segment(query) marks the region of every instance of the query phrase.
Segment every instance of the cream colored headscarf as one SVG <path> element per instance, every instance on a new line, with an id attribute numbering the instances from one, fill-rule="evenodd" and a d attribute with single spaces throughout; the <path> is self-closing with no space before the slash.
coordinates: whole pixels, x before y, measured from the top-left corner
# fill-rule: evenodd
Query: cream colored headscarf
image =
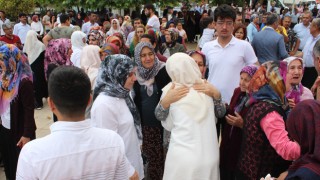
<path id="1" fill-rule="evenodd" d="M 98 73 L 99 68 L 101 63 L 99 51 L 100 50 L 99 46 L 93 45 L 88 45 L 83 48 L 80 61 L 80 68 L 84 70 L 85 72 L 89 77 L 91 83 L 92 91 L 94 87 L 95 86 L 96 80 Z"/>
<path id="2" fill-rule="evenodd" d="M 27 54 L 28 56 L 29 64 L 31 65 L 39 56 L 46 48 L 44 44 L 38 40 L 37 35 L 37 33 L 33 30 L 29 30 L 26 37 L 26 41 L 23 48 L 23 52 Z"/>
<path id="3" fill-rule="evenodd" d="M 167 93 L 173 83 L 175 84 L 175 88 L 183 86 L 186 86 L 191 88 L 187 96 L 172 104 L 169 106 L 174 106 L 180 108 L 197 122 L 201 122 L 206 116 L 208 112 L 208 108 L 210 105 L 211 98 L 204 94 L 205 93 L 200 93 L 194 90 L 192 86 L 199 83 L 205 83 L 201 78 L 201 73 L 198 66 L 193 58 L 184 53 L 175 53 L 167 60 L 166 65 L 166 70 L 172 81 L 172 82 L 167 85 L 162 89 L 164 95 Z M 170 113 L 168 117 L 170 119 Z"/>

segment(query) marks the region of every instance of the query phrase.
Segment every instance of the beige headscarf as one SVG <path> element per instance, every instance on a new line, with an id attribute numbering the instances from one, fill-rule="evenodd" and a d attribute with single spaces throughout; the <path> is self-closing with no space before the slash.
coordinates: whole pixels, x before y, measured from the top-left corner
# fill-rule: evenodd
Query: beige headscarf
<path id="1" fill-rule="evenodd" d="M 83 48 L 80 61 L 80 68 L 84 70 L 85 72 L 89 77 L 91 83 L 92 91 L 94 87 L 98 73 L 99 68 L 101 63 L 99 51 L 100 50 L 99 46 L 95 45 L 88 45 Z"/>
<path id="2" fill-rule="evenodd" d="M 167 93 L 173 83 L 175 84 L 175 88 L 183 86 L 186 86 L 191 88 L 187 96 L 172 104 L 169 106 L 176 107 L 181 109 L 196 121 L 201 122 L 206 116 L 208 112 L 208 108 L 210 105 L 211 98 L 204 94 L 205 93 L 200 93 L 196 91 L 192 88 L 193 85 L 205 82 L 201 78 L 201 73 L 198 66 L 193 58 L 184 53 L 175 53 L 167 60 L 166 65 L 166 70 L 172 81 L 172 82 L 167 85 L 163 88 L 163 94 Z M 170 113 L 168 117 L 170 119 Z M 198 108 L 203 107 L 205 108 Z"/>
<path id="3" fill-rule="evenodd" d="M 27 53 L 30 66 L 39 56 L 46 48 L 44 44 L 38 40 L 37 35 L 37 33 L 33 30 L 29 30 L 27 34 L 25 43 L 23 48 L 23 52 L 26 53 Z"/>

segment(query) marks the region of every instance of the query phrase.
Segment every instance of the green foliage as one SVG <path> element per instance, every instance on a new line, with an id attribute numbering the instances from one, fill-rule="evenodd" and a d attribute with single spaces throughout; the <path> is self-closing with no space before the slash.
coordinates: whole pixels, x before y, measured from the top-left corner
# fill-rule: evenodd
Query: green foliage
<path id="1" fill-rule="evenodd" d="M 23 12 L 24 13 L 29 14 L 27 13 L 32 13 L 34 10 L 35 5 L 35 1 L 33 0 L 0 0 L 1 8 L 2 11 L 3 9 L 6 13 L 6 15 L 9 19 L 14 20 L 16 20 L 18 16 L 18 14 Z"/>

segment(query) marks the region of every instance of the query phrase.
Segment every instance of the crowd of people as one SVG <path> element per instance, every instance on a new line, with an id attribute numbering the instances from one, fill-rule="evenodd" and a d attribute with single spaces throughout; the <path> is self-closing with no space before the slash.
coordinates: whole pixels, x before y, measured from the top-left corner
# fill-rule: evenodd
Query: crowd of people
<path id="1" fill-rule="evenodd" d="M 186 5 L 177 13 L 170 7 L 166 8 L 161 19 L 152 4 L 145 4 L 141 18 L 128 15 L 124 17 L 107 13 L 101 18 L 101 12 L 78 13 L 76 18 L 73 11 L 63 12 L 56 16 L 50 11 L 41 18 L 33 14 L 31 26 L 25 13 L 19 15 L 19 23 L 13 25 L 5 17 L 5 12 L 0 11 L 0 24 L 1 28 L 0 47 L 0 150 L 7 179 L 89 179 L 172 180 L 176 179 L 235 180 L 256 180 L 268 175 L 280 179 L 294 180 L 299 179 L 320 179 L 319 121 L 320 102 L 315 99 L 320 82 L 320 21 L 308 8 L 295 7 L 283 10 L 279 16 L 272 8 L 269 12 L 257 2 L 256 6 L 244 7 L 241 13 L 237 7 L 224 4 L 212 11 L 198 5 L 190 11 Z M 34 110 L 42 110 L 44 97 L 53 113 L 54 123 L 50 126 L 51 134 L 37 140 Z M 196 49 L 188 49 L 186 43 L 197 43 Z M 200 40 L 194 37 L 200 33 Z"/>

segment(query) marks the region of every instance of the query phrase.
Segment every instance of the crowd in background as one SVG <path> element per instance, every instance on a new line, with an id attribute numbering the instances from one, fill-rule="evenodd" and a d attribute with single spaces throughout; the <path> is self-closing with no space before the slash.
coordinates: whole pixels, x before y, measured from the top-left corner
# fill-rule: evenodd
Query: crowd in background
<path id="1" fill-rule="evenodd" d="M 245 4 L 241 12 L 238 6 L 222 4 L 213 11 L 203 4 L 192 7 L 183 6 L 179 12 L 168 6 L 160 15 L 152 4 L 146 4 L 141 12 L 135 12 L 121 16 L 105 10 L 86 12 L 82 9 L 77 13 L 71 10 L 55 14 L 49 9 L 45 15 L 19 13 L 19 23 L 13 24 L 7 19 L 4 11 L 0 11 L 1 44 L 0 49 L 0 113 L 1 117 L 0 140 L 0 149 L 7 179 L 126 179 L 135 180 L 205 179 L 212 180 L 259 179 L 268 175 L 281 179 L 320 179 L 319 120 L 320 103 L 315 99 L 320 82 L 320 20 L 316 6 L 311 10 L 305 5 L 295 5 L 281 9 L 279 15 L 273 2 L 269 10 L 258 2 L 250 7 Z M 51 134 L 36 140 L 34 111 L 43 109 L 44 97 L 53 113 L 54 124 L 50 126 Z M 195 49 L 188 49 L 187 43 L 197 43 Z"/>

